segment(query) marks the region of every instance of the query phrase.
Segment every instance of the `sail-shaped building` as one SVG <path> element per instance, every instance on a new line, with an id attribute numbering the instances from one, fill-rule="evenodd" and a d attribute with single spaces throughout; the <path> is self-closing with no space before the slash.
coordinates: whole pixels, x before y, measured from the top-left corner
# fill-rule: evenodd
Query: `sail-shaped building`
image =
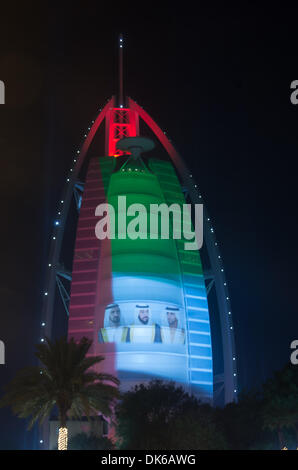
<path id="1" fill-rule="evenodd" d="M 237 395 L 237 378 L 234 336 L 230 302 L 224 268 L 213 226 L 204 204 L 203 237 L 203 250 L 187 250 L 183 239 L 152 237 L 148 237 L 148 227 L 140 227 L 138 239 L 127 238 L 127 228 L 131 219 L 126 208 L 139 203 L 147 208 L 151 204 L 181 207 L 186 203 L 194 205 L 204 203 L 198 186 L 182 158 L 168 137 L 146 111 L 131 98 L 123 96 L 122 78 L 119 93 L 108 100 L 89 126 L 81 146 L 75 155 L 60 203 L 52 237 L 46 284 L 46 293 L 41 322 L 42 328 L 41 338 L 53 337 L 55 326 L 55 299 L 59 293 L 68 316 L 68 336 L 78 340 L 84 336 L 92 340 L 91 354 L 105 356 L 102 366 L 105 370 L 118 376 L 124 390 L 138 383 L 143 383 L 153 379 L 172 380 L 203 400 L 218 404 L 235 400 Z M 115 237 L 99 239 L 95 231 L 99 220 L 97 207 L 108 203 L 114 208 L 116 221 L 122 220 L 122 228 Z M 69 212 L 73 203 L 77 205 L 78 213 L 71 271 L 67 271 L 61 262 Z M 104 143 L 93 156 L 90 150 L 98 132 L 104 127 Z M 140 126 L 147 131 L 156 147 L 148 152 L 148 141 L 140 139 Z M 130 147 L 135 137 L 142 158 L 134 158 Z M 120 61 L 122 65 L 122 35 L 119 41 Z M 127 205 L 119 209 L 119 201 Z M 162 157 L 158 149 L 163 148 Z"/>

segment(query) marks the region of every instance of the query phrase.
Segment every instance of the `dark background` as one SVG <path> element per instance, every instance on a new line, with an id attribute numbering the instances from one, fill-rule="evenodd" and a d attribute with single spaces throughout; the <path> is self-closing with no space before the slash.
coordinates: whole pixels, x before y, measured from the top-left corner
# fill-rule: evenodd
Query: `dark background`
<path id="1" fill-rule="evenodd" d="M 298 78 L 296 10 L 283 7 L 274 9 L 205 7 L 201 3 L 179 2 L 180 7 L 164 1 L 161 6 L 150 2 L 116 3 L 107 8 L 106 2 L 24 2 L 0 7 L 0 78 L 6 84 L 6 104 L 0 107 L 1 205 L 1 283 L 0 338 L 6 344 L 6 365 L 0 367 L 0 388 L 22 367 L 33 362 L 34 344 L 38 342 L 45 269 L 54 217 L 70 164 L 90 121 L 101 106 L 117 89 L 117 37 L 123 31 L 125 42 L 125 92 L 142 105 L 174 141 L 198 183 L 213 221 L 225 266 L 233 312 L 241 390 L 259 386 L 271 373 L 289 361 L 291 340 L 298 339 L 297 298 L 297 197 L 298 107 L 290 103 L 290 83 Z M 25 423 L 11 416 L 10 410 L 0 410 L 0 449 L 33 448 L 36 433 L 24 433 Z"/>

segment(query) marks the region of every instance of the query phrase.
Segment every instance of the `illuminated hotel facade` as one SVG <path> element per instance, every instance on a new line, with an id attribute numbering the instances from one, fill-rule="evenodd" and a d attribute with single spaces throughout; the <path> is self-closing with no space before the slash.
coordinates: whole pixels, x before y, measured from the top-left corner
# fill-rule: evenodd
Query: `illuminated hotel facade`
<path id="1" fill-rule="evenodd" d="M 95 228 L 98 218 L 95 214 L 97 205 L 107 202 L 117 209 L 119 196 L 125 196 L 127 205 L 142 204 L 147 208 L 151 204 L 184 205 L 185 199 L 172 163 L 158 159 L 136 160 L 129 156 L 117 166 L 117 158 L 109 156 L 91 160 L 87 174 L 78 223 L 72 277 L 68 336 L 78 339 L 85 335 L 93 341 L 93 354 L 103 354 L 106 358 L 103 364 L 106 371 L 113 372 L 120 378 L 123 390 L 135 384 L 157 378 L 174 381 L 199 395 L 203 399 L 212 401 L 213 391 L 212 349 L 207 297 L 199 251 L 186 251 L 184 239 L 161 239 L 160 234 L 153 240 L 140 232 L 140 238 L 133 240 L 120 234 L 113 239 L 98 240 L 95 234 Z M 114 114 L 129 115 L 129 110 L 115 109 Z"/>
<path id="2" fill-rule="evenodd" d="M 237 398 L 237 377 L 235 348 L 231 308 L 224 268 L 212 224 L 204 204 L 204 221 L 203 225 L 205 258 L 203 263 L 199 250 L 185 250 L 184 240 L 141 237 L 135 240 L 119 236 L 112 239 L 99 240 L 94 230 L 99 219 L 95 210 L 100 204 L 109 203 L 117 210 L 118 197 L 125 196 L 128 205 L 138 203 L 147 207 L 151 204 L 199 204 L 203 202 L 199 189 L 183 160 L 167 136 L 145 110 L 130 98 L 124 98 L 121 86 L 118 98 L 112 97 L 89 125 L 81 147 L 74 157 L 59 208 L 52 238 L 46 283 L 46 293 L 41 322 L 42 328 L 41 337 L 53 337 L 55 326 L 55 300 L 58 293 L 68 315 L 68 336 L 78 340 L 84 336 L 92 340 L 91 354 L 105 356 L 101 369 L 119 376 L 123 391 L 135 384 L 148 382 L 153 379 L 172 380 L 203 400 L 217 404 L 231 402 Z M 120 150 L 122 139 L 140 136 L 140 124 L 149 131 L 156 145 L 163 149 L 163 158 L 156 149 L 143 154 L 141 159 L 132 158 L 129 151 Z M 78 208 L 78 217 L 71 273 L 62 268 L 61 260 L 70 209 L 74 202 Z M 89 148 L 94 145 L 95 137 L 104 124 L 104 147 L 93 158 Z M 70 290 L 66 286 L 66 281 L 70 283 Z"/>

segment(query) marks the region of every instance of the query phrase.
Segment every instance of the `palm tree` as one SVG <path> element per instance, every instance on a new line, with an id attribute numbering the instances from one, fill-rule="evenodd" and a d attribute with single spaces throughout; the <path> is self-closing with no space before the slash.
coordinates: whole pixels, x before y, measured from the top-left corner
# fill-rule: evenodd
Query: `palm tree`
<path id="1" fill-rule="evenodd" d="M 13 412 L 20 418 L 26 418 L 30 417 L 29 430 L 37 420 L 41 423 L 48 417 L 55 406 L 57 406 L 60 424 L 58 442 L 58 450 L 67 450 L 67 419 L 78 418 L 85 416 L 89 419 L 95 416 L 100 412 L 106 417 L 112 414 L 114 400 L 119 396 L 118 390 L 119 380 L 115 377 L 109 374 L 98 373 L 91 368 L 102 361 L 104 357 L 100 356 L 86 357 L 92 342 L 86 338 L 82 338 L 77 344 L 72 337 L 69 341 L 64 337 L 53 342 L 46 338 L 45 342 L 36 346 L 36 355 L 42 366 L 28 367 L 20 370 L 15 377 L 6 387 L 6 393 L 0 402 L 0 406 L 11 406 Z M 110 386 L 107 382 L 114 384 Z"/>

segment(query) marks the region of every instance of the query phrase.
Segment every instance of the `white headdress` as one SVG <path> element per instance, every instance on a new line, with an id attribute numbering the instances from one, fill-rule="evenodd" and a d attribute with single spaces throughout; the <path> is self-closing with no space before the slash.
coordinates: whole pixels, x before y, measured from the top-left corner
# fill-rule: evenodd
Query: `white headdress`
<path id="1" fill-rule="evenodd" d="M 144 309 L 148 309 L 148 315 L 149 317 L 147 325 L 148 325 L 152 324 L 152 320 L 150 308 L 148 304 L 147 304 L 140 303 L 135 306 L 135 324 L 138 325 L 143 325 L 139 318 L 139 314 L 140 310 Z"/>
<path id="2" fill-rule="evenodd" d="M 109 319 L 110 310 L 113 308 L 119 307 L 119 305 L 115 303 L 111 303 L 113 304 L 108 304 L 105 309 L 104 324 L 104 326 L 105 328 L 113 326 L 112 324 L 111 326 L 110 317 Z M 121 323 L 121 316 L 120 318 L 120 325 Z"/>

